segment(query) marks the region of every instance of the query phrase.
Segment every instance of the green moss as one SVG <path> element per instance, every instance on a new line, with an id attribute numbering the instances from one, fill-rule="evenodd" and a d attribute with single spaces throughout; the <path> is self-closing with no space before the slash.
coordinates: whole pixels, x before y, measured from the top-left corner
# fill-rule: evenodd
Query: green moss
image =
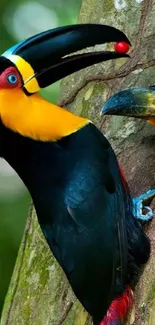
<path id="1" fill-rule="evenodd" d="M 147 301 L 151 301 L 151 300 L 155 299 L 155 283 L 153 282 L 148 293 L 147 300 Z"/>
<path id="2" fill-rule="evenodd" d="M 105 14 L 111 14 L 111 12 L 114 8 L 114 1 L 113 0 L 110 0 L 106 1 L 106 4 L 103 3 L 104 7 L 103 8 Z"/>
<path id="3" fill-rule="evenodd" d="M 69 109 L 75 113 L 76 114 L 81 116 L 86 117 L 91 120 L 97 125 L 98 125 L 101 120 L 100 114 L 100 110 L 102 106 L 104 103 L 106 95 L 106 91 L 107 91 L 103 82 L 99 82 L 95 84 L 93 82 L 89 82 L 79 93 L 79 96 L 76 97 L 73 104 L 69 106 Z"/>

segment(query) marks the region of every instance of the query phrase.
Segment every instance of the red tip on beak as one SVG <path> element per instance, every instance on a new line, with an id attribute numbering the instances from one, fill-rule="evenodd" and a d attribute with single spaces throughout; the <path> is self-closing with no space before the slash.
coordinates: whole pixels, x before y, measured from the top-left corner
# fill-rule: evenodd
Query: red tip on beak
<path id="1" fill-rule="evenodd" d="M 123 42 L 119 42 L 114 45 L 114 48 L 116 52 L 121 53 L 127 53 L 128 52 L 130 47 L 128 43 L 121 41 Z"/>

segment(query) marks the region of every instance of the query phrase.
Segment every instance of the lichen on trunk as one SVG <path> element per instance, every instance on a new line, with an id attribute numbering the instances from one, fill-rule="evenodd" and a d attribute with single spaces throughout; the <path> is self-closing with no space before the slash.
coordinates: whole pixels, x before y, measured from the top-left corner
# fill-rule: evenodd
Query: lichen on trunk
<path id="1" fill-rule="evenodd" d="M 127 177 L 132 195 L 139 194 L 147 189 L 155 187 L 154 158 L 154 141 L 155 129 L 142 121 L 120 117 L 100 117 L 99 113 L 102 105 L 109 95 L 122 88 L 138 85 L 144 86 L 155 83 L 154 67 L 155 63 L 155 41 L 154 37 L 155 19 L 155 0 L 83 0 L 79 19 L 80 23 L 97 23 L 113 25 L 124 31 L 132 42 L 131 60 L 122 59 L 95 65 L 64 79 L 61 88 L 61 93 L 59 103 L 78 114 L 91 118 L 108 138 L 117 154 L 121 165 Z M 33 209 L 31 209 L 29 217 L 9 289 L 6 297 L 0 325 L 90 325 L 92 320 L 77 300 L 72 292 L 64 274 L 53 257 L 43 237 Z M 155 220 L 153 220 L 146 230 L 151 240 L 152 246 L 152 251 L 150 259 L 142 273 L 136 289 L 135 303 L 136 307 L 136 325 L 154 325 L 155 313 L 155 256 L 154 252 L 155 246 L 154 238 Z"/>

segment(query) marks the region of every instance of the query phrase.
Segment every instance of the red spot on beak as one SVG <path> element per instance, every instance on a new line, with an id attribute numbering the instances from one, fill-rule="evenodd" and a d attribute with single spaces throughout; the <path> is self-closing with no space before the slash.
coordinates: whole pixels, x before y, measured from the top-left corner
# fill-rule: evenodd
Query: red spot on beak
<path id="1" fill-rule="evenodd" d="M 128 43 L 121 41 L 123 42 L 119 42 L 114 45 L 114 48 L 116 52 L 121 53 L 127 53 L 128 52 L 130 47 Z"/>

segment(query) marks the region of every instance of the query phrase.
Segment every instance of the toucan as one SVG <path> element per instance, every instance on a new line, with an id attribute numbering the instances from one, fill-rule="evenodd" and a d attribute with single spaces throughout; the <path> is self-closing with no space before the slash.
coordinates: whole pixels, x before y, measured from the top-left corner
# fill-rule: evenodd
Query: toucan
<path id="1" fill-rule="evenodd" d="M 37 94 L 39 90 L 72 73 L 99 62 L 128 56 L 124 53 L 112 51 L 89 52 L 81 54 L 75 54 L 78 50 L 98 44 L 114 42 L 124 42 L 130 46 L 129 40 L 124 33 L 113 27 L 95 24 L 78 24 L 70 26 L 61 27 L 43 32 L 19 43 L 9 49 L 0 56 L 0 156 L 10 164 L 18 174 L 29 191 L 35 207 L 39 223 L 48 244 L 56 259 L 64 271 L 75 294 L 84 307 L 92 317 L 94 325 L 119 325 L 131 304 L 133 295 L 130 283 L 139 266 L 147 261 L 150 253 L 150 245 L 149 240 L 144 233 L 139 220 L 144 217 L 138 206 L 142 207 L 143 199 L 139 198 L 135 202 L 131 199 L 129 189 L 111 145 L 94 124 L 86 118 L 77 116 L 66 109 L 50 103 Z M 148 219 L 152 217 L 152 212 L 150 209 L 147 214 Z M 144 197 L 155 194 L 151 192 Z"/>
<path id="2" fill-rule="evenodd" d="M 151 85 L 147 88 L 141 87 L 133 87 L 121 90 L 109 98 L 103 107 L 101 113 L 105 114 L 114 115 L 119 115 L 132 117 L 144 119 L 150 124 L 155 126 L 155 85 Z"/>

